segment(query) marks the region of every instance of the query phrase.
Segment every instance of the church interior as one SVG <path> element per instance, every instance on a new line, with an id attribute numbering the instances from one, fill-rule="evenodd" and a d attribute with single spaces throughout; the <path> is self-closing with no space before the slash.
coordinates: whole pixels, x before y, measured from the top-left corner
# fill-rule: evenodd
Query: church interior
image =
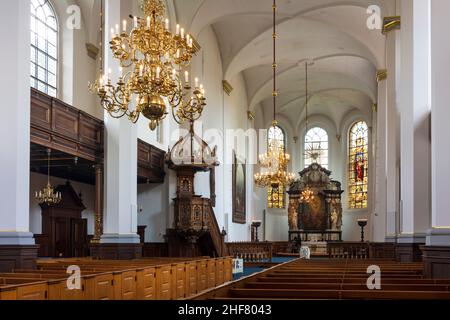
<path id="1" fill-rule="evenodd" d="M 0 2 L 1 38 L 6 47 L 0 52 L 6 77 L 0 77 L 3 106 L 0 121 L 0 190 L 4 200 L 0 212 L 0 300 L 163 300 L 320 299 L 343 300 L 450 299 L 450 199 L 448 195 L 450 120 L 450 44 L 448 40 L 450 1 L 444 0 L 9 0 Z"/>

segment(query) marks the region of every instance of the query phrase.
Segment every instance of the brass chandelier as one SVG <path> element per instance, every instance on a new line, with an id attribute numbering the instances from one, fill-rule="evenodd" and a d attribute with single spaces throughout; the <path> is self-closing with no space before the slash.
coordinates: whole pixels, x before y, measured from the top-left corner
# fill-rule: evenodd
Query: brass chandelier
<path id="1" fill-rule="evenodd" d="M 305 123 L 306 131 L 304 132 L 308 133 L 308 101 L 309 97 L 308 76 L 308 61 L 306 61 L 305 64 L 305 84 L 306 82 L 305 89 Z M 308 203 L 312 202 L 315 198 L 315 194 L 313 190 L 310 188 L 308 184 L 306 184 L 305 188 L 302 192 L 301 194 L 300 201 L 303 203 Z M 312 150 L 308 150 L 304 153 L 316 162 L 320 155 L 320 152 L 315 152 Z"/>
<path id="2" fill-rule="evenodd" d="M 275 138 L 272 144 L 268 145 L 267 153 L 259 155 L 259 161 L 262 169 L 261 172 L 254 175 L 255 184 L 259 187 L 264 188 L 269 187 L 276 188 L 280 186 L 286 187 L 292 184 L 295 179 L 295 174 L 287 172 L 289 161 L 290 163 L 290 155 L 285 153 L 285 148 L 278 145 L 278 143 Z M 276 28 L 276 13 L 277 9 L 276 0 L 274 0 L 272 8 L 273 12 L 273 62 L 272 66 L 273 72 L 273 89 L 272 93 L 273 99 L 273 120 L 272 125 L 275 130 L 278 124 L 276 120 L 276 101 L 278 94 L 276 83 L 276 72 L 277 68 L 276 55 L 276 41 L 277 37 Z"/>
<path id="3" fill-rule="evenodd" d="M 38 202 L 40 204 L 45 204 L 49 206 L 58 204 L 60 203 L 62 199 L 61 194 L 60 192 L 55 192 L 54 189 L 50 183 L 50 160 L 51 150 L 49 149 L 47 150 L 48 158 L 47 185 L 43 190 L 35 192 L 35 198 Z"/>
<path id="4" fill-rule="evenodd" d="M 169 21 L 166 17 L 166 10 L 163 0 L 143 0 L 141 7 L 146 18 L 132 17 L 133 26 L 130 32 L 127 31 L 128 20 L 122 21 L 122 29 L 120 33 L 118 24 L 111 32 L 110 48 L 114 58 L 120 62 L 118 81 L 114 84 L 111 78 L 111 70 L 106 74 L 102 74 L 98 80 L 90 86 L 91 91 L 97 93 L 101 100 L 102 107 L 114 118 L 128 117 L 131 122 L 136 123 L 141 114 L 150 121 L 149 126 L 151 130 L 155 130 L 162 120 L 167 116 L 166 101 L 170 104 L 173 113 L 178 115 L 182 122 L 187 121 L 183 117 L 183 112 L 178 112 L 174 109 L 180 106 L 184 108 L 202 108 L 206 105 L 205 90 L 196 77 L 192 86 L 189 73 L 185 68 L 189 65 L 196 50 L 194 46 L 194 39 L 177 24 L 175 33 L 170 32 Z"/>

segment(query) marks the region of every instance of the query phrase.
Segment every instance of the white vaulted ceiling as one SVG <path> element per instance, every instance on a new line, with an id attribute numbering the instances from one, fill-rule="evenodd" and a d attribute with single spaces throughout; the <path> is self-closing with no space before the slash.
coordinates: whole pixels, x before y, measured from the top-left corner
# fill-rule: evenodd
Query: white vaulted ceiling
<path id="1" fill-rule="evenodd" d="M 393 15 L 395 2 L 386 0 L 278 0 L 277 24 L 278 42 L 278 88 L 280 92 L 278 103 L 277 112 L 289 120 L 293 128 L 297 128 L 304 117 L 305 93 L 305 79 L 304 60 L 314 60 L 314 65 L 310 67 L 310 113 L 324 115 L 330 118 L 338 129 L 345 115 L 356 110 L 365 116 L 370 117 L 372 103 L 376 101 L 377 87 L 375 78 L 377 69 L 385 68 L 385 39 L 380 30 L 369 30 L 366 23 L 369 17 L 366 9 L 371 5 L 379 5 L 382 17 Z M 248 101 L 251 110 L 262 111 L 267 115 L 271 115 L 272 57 L 272 21 L 271 10 L 272 0 L 173 0 L 178 20 L 197 37 L 204 28 L 211 26 L 215 32 L 220 49 L 225 79 L 229 80 L 241 72 L 246 82 Z"/>
<path id="2" fill-rule="evenodd" d="M 366 9 L 372 5 L 378 5 L 381 10 L 381 17 L 395 15 L 395 1 L 389 0 L 278 0 L 277 24 L 278 42 L 278 87 L 280 94 L 276 111 L 290 121 L 292 128 L 296 129 L 304 117 L 305 93 L 305 81 L 304 60 L 314 60 L 314 64 L 310 69 L 310 115 L 319 114 L 329 117 L 339 129 L 345 115 L 356 111 L 370 119 L 371 107 L 377 96 L 376 70 L 385 68 L 385 39 L 380 30 L 369 30 L 366 24 L 369 17 Z M 207 27 L 213 27 L 221 53 L 224 79 L 231 80 L 236 74 L 242 74 L 245 80 L 249 109 L 256 111 L 263 111 L 267 116 L 271 115 L 272 55 L 272 17 L 271 12 L 272 0 L 167 0 L 168 7 L 175 11 L 177 21 L 196 37 Z M 99 0 L 75 0 L 82 8 L 84 21 L 86 21 L 89 41 L 94 42 L 98 31 L 98 21 L 95 17 L 99 4 Z"/>

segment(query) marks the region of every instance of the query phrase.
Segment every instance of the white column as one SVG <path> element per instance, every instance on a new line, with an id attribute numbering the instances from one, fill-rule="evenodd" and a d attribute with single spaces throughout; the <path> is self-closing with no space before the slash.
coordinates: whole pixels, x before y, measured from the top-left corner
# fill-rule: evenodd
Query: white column
<path id="1" fill-rule="evenodd" d="M 25 0 L 17 1 L 3 1 L 0 16 L 2 23 L 0 30 L 0 37 L 3 43 L 8 44 L 8 49 L 2 50 L 0 56 L 3 63 L 2 67 L 3 75 L 0 79 L 0 91 L 2 99 L 2 110 L 7 111 L 0 118 L 0 193 L 3 199 L 0 212 L 0 245 L 25 245 L 34 244 L 33 236 L 29 231 L 29 203 L 30 191 L 29 187 L 30 173 L 29 165 L 30 135 L 30 18 L 30 2 Z"/>
<path id="2" fill-rule="evenodd" d="M 425 231 L 429 228 L 431 211 L 430 186 L 431 145 L 429 138 L 429 89 L 428 44 L 429 0 L 401 0 L 401 12 L 402 24 L 400 32 L 400 39 L 401 50 L 399 62 L 401 66 L 399 101 L 401 124 L 401 198 L 402 203 L 400 233 L 398 243 L 425 243 Z"/>
<path id="3" fill-rule="evenodd" d="M 376 180 L 375 187 L 376 194 L 375 201 L 375 214 L 372 221 L 373 225 L 373 231 L 372 240 L 375 242 L 384 242 L 386 233 L 386 123 L 387 101 L 387 96 L 386 79 L 379 81 L 378 86 L 377 118 L 376 143 L 376 159 L 375 176 Z"/>
<path id="4" fill-rule="evenodd" d="M 398 163 L 398 159 L 397 155 L 398 151 L 398 137 L 397 133 L 398 127 L 398 112 L 396 100 L 397 70 L 396 58 L 398 51 L 396 48 L 396 40 L 400 38 L 398 32 L 389 32 L 386 36 L 386 64 L 388 72 L 388 76 L 386 80 L 387 94 L 386 127 L 386 215 L 386 241 L 395 243 L 398 229 L 397 223 L 398 219 L 398 174 L 397 169 Z"/>
<path id="5" fill-rule="evenodd" d="M 450 246 L 450 216 L 449 212 L 450 204 L 450 197 L 448 193 L 450 177 L 450 150 L 449 146 L 450 130 L 450 92 L 449 88 L 450 78 L 450 43 L 448 40 L 448 30 L 450 30 L 450 21 L 447 16 L 450 11 L 450 2 L 447 0 L 433 0 L 431 3 L 431 41 L 432 107 L 432 229 L 428 231 L 427 241 L 427 245 L 432 246 Z"/>
<path id="6" fill-rule="evenodd" d="M 140 239 L 137 233 L 137 125 L 132 124 L 126 117 L 119 119 L 113 119 L 105 112 L 105 125 L 106 129 L 105 136 L 105 202 L 104 233 L 101 238 L 101 243 L 139 243 Z M 132 10 L 132 5 L 130 1 L 108 0 L 105 3 L 105 42 L 109 42 L 111 36 L 110 30 L 118 24 L 121 31 L 122 20 L 127 19 Z M 105 70 L 112 69 L 111 77 L 115 83 L 119 73 L 119 67 L 118 60 L 113 58 L 110 50 L 105 45 Z"/>

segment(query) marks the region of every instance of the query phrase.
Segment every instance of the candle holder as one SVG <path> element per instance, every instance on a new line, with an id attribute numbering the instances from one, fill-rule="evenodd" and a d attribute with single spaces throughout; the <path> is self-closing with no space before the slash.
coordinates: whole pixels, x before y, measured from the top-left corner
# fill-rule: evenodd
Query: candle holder
<path id="1" fill-rule="evenodd" d="M 253 221 L 251 226 L 252 228 L 252 241 L 255 242 L 259 242 L 258 233 L 258 229 L 261 225 L 261 221 Z"/>
<path id="2" fill-rule="evenodd" d="M 361 242 L 365 242 L 364 237 L 365 236 L 364 233 L 364 229 L 367 225 L 368 220 L 366 219 L 358 219 L 358 224 L 361 228 Z"/>

